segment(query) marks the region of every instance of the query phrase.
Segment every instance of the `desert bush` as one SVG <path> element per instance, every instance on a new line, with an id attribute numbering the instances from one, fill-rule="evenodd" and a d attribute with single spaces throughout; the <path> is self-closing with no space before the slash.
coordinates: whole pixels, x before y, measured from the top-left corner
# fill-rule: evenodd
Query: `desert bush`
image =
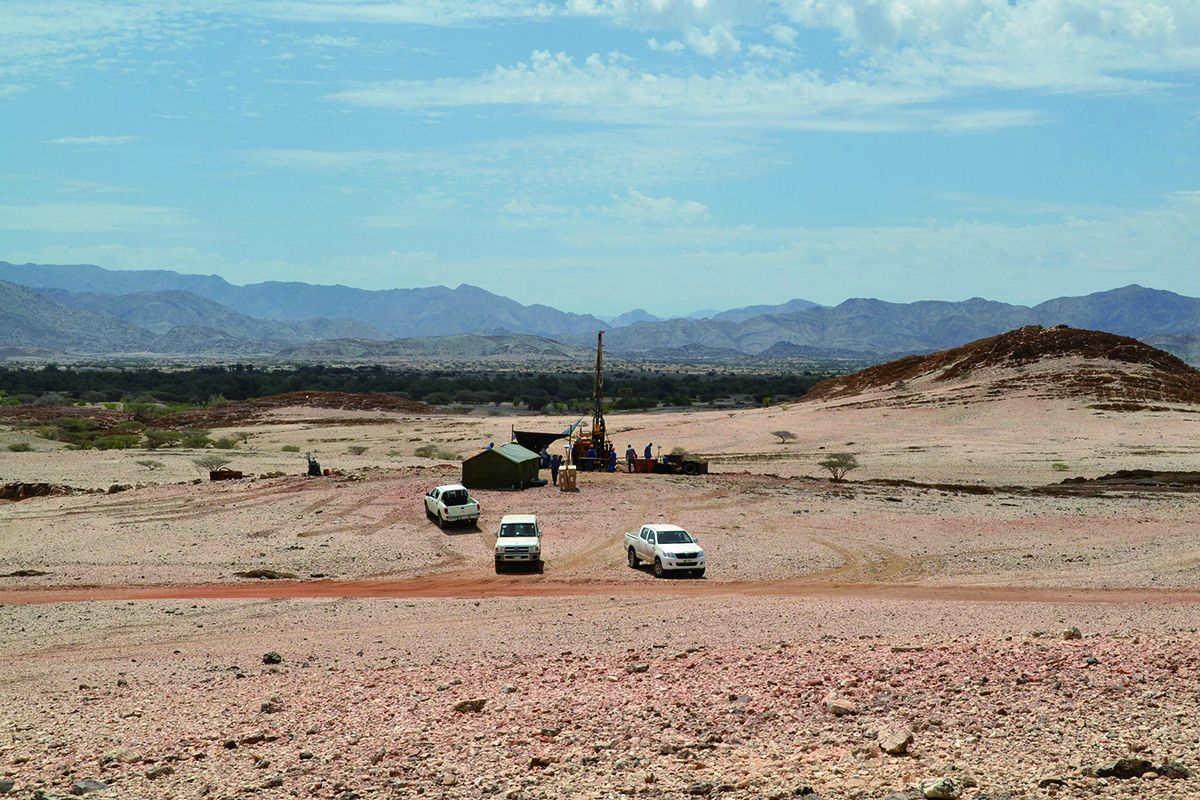
<path id="1" fill-rule="evenodd" d="M 32 446 L 26 442 L 18 442 L 16 443 L 12 443 L 8 445 L 8 450 L 12 452 L 29 452 L 33 450 Z"/>
<path id="2" fill-rule="evenodd" d="M 53 425 L 44 425 L 37 428 L 33 433 L 40 438 L 55 441 L 59 440 L 62 435 L 62 430 Z"/>
<path id="3" fill-rule="evenodd" d="M 351 455 L 357 456 L 362 455 L 367 452 L 369 448 L 365 446 L 349 446 L 347 449 L 347 453 Z"/>
<path id="4" fill-rule="evenodd" d="M 184 437 L 182 433 L 174 430 L 158 429 L 150 429 L 145 432 L 145 448 L 148 450 L 154 450 L 163 447 L 170 447 L 180 443 Z"/>
<path id="5" fill-rule="evenodd" d="M 251 433 L 239 431 L 232 434 L 233 438 L 244 444 L 248 442 L 251 437 Z"/>
<path id="6" fill-rule="evenodd" d="M 230 459 L 214 454 L 212 454 L 193 459 L 193 463 L 199 472 L 206 473 L 218 470 L 230 463 Z"/>
<path id="7" fill-rule="evenodd" d="M 684 456 L 688 455 L 688 451 L 682 447 L 676 447 L 671 450 L 670 455 L 675 456 Z"/>
<path id="8" fill-rule="evenodd" d="M 213 446 L 218 449 L 227 450 L 234 449 L 237 445 L 237 440 L 231 437 L 221 437 L 213 441 Z"/>
<path id="9" fill-rule="evenodd" d="M 163 462 L 155 460 L 139 460 L 135 463 L 151 471 L 155 471 L 163 468 L 164 466 Z"/>
<path id="10" fill-rule="evenodd" d="M 139 432 L 145 429 L 146 427 L 144 423 L 136 421 L 130 421 L 116 425 L 115 430 L 126 432 Z"/>
<path id="11" fill-rule="evenodd" d="M 83 432 L 95 430 L 99 427 L 98 423 L 93 420 L 84 418 L 64 417 L 53 419 L 51 424 L 65 432 Z"/>
<path id="12" fill-rule="evenodd" d="M 1051 464 L 1052 470 L 1061 472 L 1070 470 L 1070 467 L 1068 464 L 1061 462 L 1055 462 Z"/>
<path id="13" fill-rule="evenodd" d="M 829 472 L 833 481 L 838 482 L 843 481 L 847 473 L 859 467 L 856 457 L 853 453 L 833 453 L 817 464 Z"/>
<path id="14" fill-rule="evenodd" d="M 284 445 L 281 449 L 282 452 L 298 453 L 300 451 L 300 447 L 297 445 Z"/>
<path id="15" fill-rule="evenodd" d="M 437 445 L 433 444 L 420 445 L 415 449 L 414 454 L 419 457 L 440 460 L 448 460 L 455 461 L 462 460 L 459 455 L 441 448 Z"/>
<path id="16" fill-rule="evenodd" d="M 772 436 L 776 436 L 780 439 L 780 443 L 783 444 L 798 438 L 793 432 L 785 430 L 778 430 L 770 432 Z"/>
<path id="17" fill-rule="evenodd" d="M 136 446 L 140 442 L 141 437 L 135 434 L 124 434 L 120 435 L 99 436 L 92 440 L 92 445 L 97 449 L 101 450 L 128 449 Z"/>

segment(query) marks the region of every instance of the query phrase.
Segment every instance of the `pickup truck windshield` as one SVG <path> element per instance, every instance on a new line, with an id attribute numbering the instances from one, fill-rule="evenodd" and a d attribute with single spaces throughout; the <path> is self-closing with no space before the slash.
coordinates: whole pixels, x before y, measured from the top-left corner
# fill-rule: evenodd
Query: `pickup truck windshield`
<path id="1" fill-rule="evenodd" d="M 692 543 L 693 541 L 689 534 L 684 531 L 658 531 L 657 543 L 662 544 L 683 544 Z"/>
<path id="2" fill-rule="evenodd" d="M 469 502 L 469 496 L 467 490 L 454 490 L 443 493 L 441 497 L 442 502 L 448 507 L 460 506 L 465 505 Z"/>
<path id="3" fill-rule="evenodd" d="M 500 526 L 499 537 L 503 538 L 510 537 L 534 537 L 538 534 L 534 523 L 511 523 Z"/>

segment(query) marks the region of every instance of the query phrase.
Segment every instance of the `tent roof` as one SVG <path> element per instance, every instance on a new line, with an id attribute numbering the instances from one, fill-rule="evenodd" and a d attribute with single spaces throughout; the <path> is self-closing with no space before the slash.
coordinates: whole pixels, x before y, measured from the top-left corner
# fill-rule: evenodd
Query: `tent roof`
<path id="1" fill-rule="evenodd" d="M 488 453 L 494 453 L 502 457 L 511 462 L 519 464 L 530 460 L 540 460 L 539 454 L 514 443 L 504 443 L 487 450 L 485 450 L 467 459 L 467 461 L 482 457 L 486 457 Z"/>

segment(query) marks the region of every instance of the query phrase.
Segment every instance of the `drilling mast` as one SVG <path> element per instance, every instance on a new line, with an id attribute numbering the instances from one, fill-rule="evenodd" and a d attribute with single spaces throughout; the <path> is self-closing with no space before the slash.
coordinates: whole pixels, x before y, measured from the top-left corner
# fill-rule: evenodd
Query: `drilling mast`
<path id="1" fill-rule="evenodd" d="M 598 331 L 598 338 L 593 394 L 592 443 L 596 449 L 598 456 L 602 458 L 607 458 L 607 446 L 606 428 L 603 413 L 604 384 L 603 365 L 603 343 L 602 339 L 604 331 Z"/>

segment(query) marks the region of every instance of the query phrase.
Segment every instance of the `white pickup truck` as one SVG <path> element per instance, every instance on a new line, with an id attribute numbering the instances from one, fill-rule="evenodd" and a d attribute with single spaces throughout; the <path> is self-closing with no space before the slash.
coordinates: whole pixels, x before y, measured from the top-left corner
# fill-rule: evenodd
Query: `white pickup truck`
<path id="1" fill-rule="evenodd" d="M 535 515 L 505 515 L 501 520 L 494 549 L 495 557 L 495 572 L 500 575 L 508 566 L 517 565 L 532 567 L 539 574 L 543 572 L 544 566 L 542 555 L 540 527 Z"/>
<path id="2" fill-rule="evenodd" d="M 706 557 L 696 538 L 676 525 L 652 524 L 644 526 L 638 532 L 626 532 L 625 537 L 629 567 L 636 569 L 643 560 L 652 564 L 655 576 L 662 578 L 669 571 L 684 571 L 696 577 L 704 576 L 706 566 Z"/>
<path id="3" fill-rule="evenodd" d="M 457 523 L 477 524 L 481 509 L 478 503 L 472 499 L 464 485 L 441 485 L 428 492 L 425 498 L 426 515 L 433 518 L 440 527 Z"/>

